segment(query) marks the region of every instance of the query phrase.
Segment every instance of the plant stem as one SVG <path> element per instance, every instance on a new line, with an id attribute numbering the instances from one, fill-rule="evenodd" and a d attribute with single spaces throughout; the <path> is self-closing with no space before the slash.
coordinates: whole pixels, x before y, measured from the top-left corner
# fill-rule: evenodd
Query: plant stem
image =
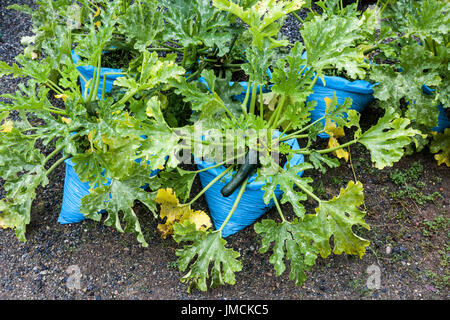
<path id="1" fill-rule="evenodd" d="M 322 117 L 313 122 L 305 127 L 297 131 L 283 137 L 280 137 L 279 140 L 282 141 L 288 140 L 292 138 L 294 136 L 307 130 L 311 127 L 318 123 L 319 122 L 326 118 L 326 116 L 322 116 Z"/>
<path id="2" fill-rule="evenodd" d="M 242 102 L 241 108 L 244 114 L 247 115 L 247 106 L 250 94 L 250 87 L 252 83 L 253 82 L 249 81 L 248 84 L 245 97 L 243 103 Z"/>
<path id="3" fill-rule="evenodd" d="M 277 109 L 277 113 L 273 123 L 272 126 L 273 129 L 276 129 L 278 126 L 278 122 L 279 120 L 283 109 L 286 101 L 286 96 L 283 96 Z M 278 109 L 279 107 L 279 111 Z"/>
<path id="4" fill-rule="evenodd" d="M 44 159 L 43 164 L 44 165 L 52 158 L 64 148 L 66 146 L 63 144 L 58 147 L 50 154 Z"/>
<path id="5" fill-rule="evenodd" d="M 356 143 L 358 140 L 359 139 L 355 139 L 348 142 L 338 146 L 332 148 L 320 150 L 318 151 L 317 152 L 321 154 L 328 153 L 341 149 Z"/>
<path id="6" fill-rule="evenodd" d="M 59 86 L 49 79 L 47 79 L 47 84 L 56 92 L 60 94 L 63 94 L 64 90 L 59 87 Z"/>
<path id="7" fill-rule="evenodd" d="M 376 45 L 371 47 L 363 51 L 363 54 L 366 55 L 372 52 L 373 51 L 377 50 L 379 48 L 379 44 Z"/>
<path id="8" fill-rule="evenodd" d="M 293 13 L 292 11 L 292 15 L 301 23 L 303 23 L 303 19 L 301 19 L 301 17 L 294 11 Z"/>
<path id="9" fill-rule="evenodd" d="M 207 190 L 224 176 L 230 171 L 233 169 L 233 166 L 231 166 L 225 170 L 220 174 L 217 176 L 204 188 L 188 203 L 183 205 L 184 206 L 189 206 L 191 205 L 203 195 Z M 211 169 L 213 167 L 208 167 L 208 169 Z"/>
<path id="10" fill-rule="evenodd" d="M 198 173 L 202 172 L 207 171 L 214 168 L 227 164 L 230 160 L 234 160 L 240 157 L 242 157 L 246 155 L 247 154 L 243 153 L 241 154 L 236 156 L 230 159 L 225 160 L 210 167 L 209 167 L 195 171 L 190 171 L 193 173 Z"/>
<path id="11" fill-rule="evenodd" d="M 316 83 L 318 79 L 319 75 L 319 73 L 317 72 L 314 78 L 312 83 L 310 84 L 309 89 L 310 91 Z"/>
<path id="12" fill-rule="evenodd" d="M 306 188 L 300 184 L 299 184 L 295 182 L 296 185 L 304 192 L 308 195 L 315 200 L 320 203 L 322 202 L 322 200 L 316 196 L 316 195 Z"/>
<path id="13" fill-rule="evenodd" d="M 224 67 L 229 68 L 241 67 L 243 65 L 241 64 L 224 64 Z"/>
<path id="14" fill-rule="evenodd" d="M 231 218 L 235 211 L 239 203 L 246 188 L 247 184 L 249 178 L 247 177 L 241 186 L 241 187 L 232 208 L 231 209 L 226 218 L 222 224 L 218 232 L 222 232 L 223 229 L 228 222 Z"/>
<path id="15" fill-rule="evenodd" d="M 53 108 L 52 109 L 46 108 L 44 106 L 43 110 L 53 113 L 62 115 L 66 115 L 68 114 L 64 111 L 59 109 Z"/>
<path id="16" fill-rule="evenodd" d="M 268 128 L 269 127 L 273 126 L 276 122 L 274 122 L 274 120 L 278 121 L 279 114 L 281 113 L 280 109 L 282 109 L 284 105 L 286 99 L 286 95 L 282 95 L 281 100 L 280 100 L 276 109 L 271 116 L 267 124 Z"/>
<path id="17" fill-rule="evenodd" d="M 254 114 L 255 113 L 256 99 L 257 91 L 257 87 L 256 83 L 253 83 L 252 86 L 252 93 L 251 97 L 250 108 L 249 112 L 250 114 Z"/>
<path id="18" fill-rule="evenodd" d="M 70 155 L 65 155 L 65 156 L 54 163 L 46 172 L 47 177 L 56 167 L 57 167 L 64 161 L 69 158 L 70 158 Z"/>
<path id="19" fill-rule="evenodd" d="M 105 99 L 104 98 L 106 82 L 106 77 L 109 75 L 125 75 L 126 73 L 121 72 L 119 73 L 115 72 L 111 72 L 109 73 L 105 73 L 103 77 L 102 91 L 101 100 Z"/>
<path id="20" fill-rule="evenodd" d="M 188 47 L 185 47 L 183 51 L 183 58 L 181 64 L 184 69 L 185 67 L 186 62 L 187 58 L 188 52 Z"/>
<path id="21" fill-rule="evenodd" d="M 263 95 L 262 90 L 261 90 L 259 95 L 260 99 L 259 106 L 260 115 L 261 119 L 264 119 L 264 112 Z"/>
<path id="22" fill-rule="evenodd" d="M 43 164 L 44 165 L 52 158 L 63 149 L 66 147 L 66 144 L 63 144 L 59 146 L 51 153 L 44 159 Z M 77 133 L 71 136 L 70 137 L 69 139 L 71 140 L 79 136 L 80 134 L 80 132 Z"/>
<path id="23" fill-rule="evenodd" d="M 286 222 L 286 220 L 283 214 L 277 198 L 276 197 L 274 192 L 272 192 L 272 198 L 274 202 L 278 212 L 283 222 Z"/>

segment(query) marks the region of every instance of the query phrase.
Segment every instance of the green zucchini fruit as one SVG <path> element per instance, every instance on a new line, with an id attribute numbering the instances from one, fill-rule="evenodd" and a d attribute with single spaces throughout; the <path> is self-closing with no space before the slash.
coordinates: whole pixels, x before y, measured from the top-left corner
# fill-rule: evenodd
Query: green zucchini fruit
<path id="1" fill-rule="evenodd" d="M 244 164 L 240 168 L 236 174 L 229 183 L 226 184 L 221 190 L 222 196 L 227 197 L 231 195 L 236 189 L 240 187 L 247 177 L 251 175 L 255 171 L 258 166 L 258 157 L 257 159 L 258 154 L 256 150 L 250 150 L 246 155 Z M 250 160 L 253 160 L 251 164 Z"/>

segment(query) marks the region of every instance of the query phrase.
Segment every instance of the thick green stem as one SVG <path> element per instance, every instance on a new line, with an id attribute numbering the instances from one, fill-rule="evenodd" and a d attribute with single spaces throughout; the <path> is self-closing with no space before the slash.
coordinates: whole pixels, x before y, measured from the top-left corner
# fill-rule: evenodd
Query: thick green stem
<path id="1" fill-rule="evenodd" d="M 161 48 L 148 48 L 148 51 L 163 52 L 171 52 L 173 51 L 182 52 L 182 50 L 168 46 L 167 47 Z"/>
<path id="2" fill-rule="evenodd" d="M 358 142 L 358 139 L 355 139 L 353 140 L 338 146 L 332 148 L 320 150 L 318 151 L 317 152 L 321 154 L 328 153 L 341 149 L 345 148 L 345 147 L 349 146 Z"/>
<path id="3" fill-rule="evenodd" d="M 259 106 L 260 115 L 261 119 L 264 119 L 264 112 L 263 95 L 262 91 L 261 89 L 259 96 L 260 97 Z"/>
<path id="4" fill-rule="evenodd" d="M 301 17 L 294 11 L 293 13 L 292 11 L 292 15 L 301 23 L 303 23 L 303 19 L 301 19 Z"/>
<path id="5" fill-rule="evenodd" d="M 231 166 L 225 170 L 211 181 L 206 187 L 202 189 L 202 191 L 197 194 L 189 203 L 182 205 L 185 206 L 189 206 L 191 205 L 197 200 L 212 186 L 224 176 L 233 169 L 233 166 Z M 212 167 L 208 167 L 208 169 L 212 169 Z"/>
<path id="6" fill-rule="evenodd" d="M 279 140 L 282 141 L 288 140 L 297 135 L 307 130 L 319 122 L 326 118 L 326 116 L 322 116 L 322 117 L 313 122 L 305 127 L 297 131 L 283 137 L 280 137 Z"/>
<path id="7" fill-rule="evenodd" d="M 299 188 L 309 196 L 315 200 L 320 203 L 323 201 L 319 198 L 313 193 L 305 187 L 300 184 L 296 183 L 295 183 Z"/>
<path id="8" fill-rule="evenodd" d="M 109 75 L 124 75 L 127 73 L 119 72 L 121 73 L 115 72 L 111 72 L 109 73 L 105 73 L 103 77 L 102 91 L 101 100 L 105 99 L 104 98 L 105 92 L 106 81 L 106 77 Z"/>
<path id="9" fill-rule="evenodd" d="M 45 108 L 42 108 L 46 111 L 57 114 L 64 115 L 68 115 L 66 114 L 68 113 L 63 110 L 58 109 L 54 108 L 51 109 L 43 107 Z"/>
<path id="10" fill-rule="evenodd" d="M 365 50 L 364 50 L 363 54 L 366 55 L 372 52 L 373 51 L 377 50 L 379 48 L 379 44 L 378 44 L 374 46 L 372 46 L 372 47 Z"/>
<path id="11" fill-rule="evenodd" d="M 312 82 L 309 87 L 309 91 L 310 90 L 313 88 L 317 81 L 319 76 L 319 72 L 318 74 L 317 72 Z"/>
<path id="12" fill-rule="evenodd" d="M 251 80 L 250 82 L 249 80 L 248 84 L 245 97 L 243 103 L 242 102 L 241 108 L 244 114 L 246 115 L 247 113 L 247 106 L 250 94 L 250 88 L 252 84 Z"/>
<path id="13" fill-rule="evenodd" d="M 277 108 L 271 116 L 267 125 L 270 127 L 274 128 L 274 127 L 278 121 L 279 117 L 280 117 L 281 111 L 283 108 L 286 100 L 286 96 L 284 95 L 283 94 L 278 104 Z"/>
<path id="14" fill-rule="evenodd" d="M 54 163 L 46 172 L 46 174 L 47 176 L 63 162 L 67 159 L 70 158 L 70 155 L 65 155 L 65 156 Z"/>
<path id="15" fill-rule="evenodd" d="M 257 87 L 256 83 L 253 83 L 252 86 L 252 93 L 250 105 L 250 109 L 249 113 L 252 114 L 256 113 L 255 112 L 256 102 L 257 91 Z"/>
<path id="16" fill-rule="evenodd" d="M 222 232 L 225 226 L 231 218 L 235 211 L 239 203 L 246 188 L 247 184 L 249 178 L 247 177 L 241 186 L 241 187 L 232 208 L 231 209 L 226 218 L 222 224 L 218 232 Z"/>
<path id="17" fill-rule="evenodd" d="M 188 47 L 185 47 L 183 51 L 183 58 L 181 64 L 184 69 L 185 67 L 186 62 L 187 58 L 188 52 Z"/>
<path id="18" fill-rule="evenodd" d="M 283 222 L 286 222 L 286 220 L 283 214 L 277 198 L 276 197 L 274 192 L 272 192 L 272 198 L 274 202 L 278 212 Z"/>
<path id="19" fill-rule="evenodd" d="M 51 153 L 44 159 L 43 164 L 44 165 L 52 158 L 63 149 L 66 147 L 66 144 L 63 144 L 59 146 Z M 71 140 L 79 136 L 80 134 L 79 132 L 71 136 L 70 137 L 69 139 Z"/>

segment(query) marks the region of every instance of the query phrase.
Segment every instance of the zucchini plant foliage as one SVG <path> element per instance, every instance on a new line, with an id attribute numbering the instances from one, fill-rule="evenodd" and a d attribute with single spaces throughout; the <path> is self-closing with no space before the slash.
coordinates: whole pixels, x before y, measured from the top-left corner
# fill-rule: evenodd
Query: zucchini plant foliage
<path id="1" fill-rule="evenodd" d="M 448 117 L 449 113 L 450 81 L 449 77 L 450 49 L 449 43 L 450 5 L 449 1 L 429 0 L 398 0 L 389 5 L 389 1 L 382 1 L 386 4 L 382 17 L 379 36 L 373 43 L 371 50 L 378 49 L 374 55 L 374 59 L 379 63 L 371 69 L 370 78 L 379 84 L 374 87 L 376 97 L 383 108 L 393 108 L 399 113 L 413 122 L 413 127 L 420 130 L 425 134 L 429 134 L 431 129 L 438 125 L 438 115 L 437 106 L 441 105 Z M 435 155 L 438 164 L 445 163 L 450 166 L 449 151 L 447 148 L 445 152 Z M 420 151 L 431 139 L 425 139 L 421 136 L 416 136 L 414 140 L 416 149 Z M 443 132 L 438 134 L 437 140 L 447 139 Z M 439 149 L 430 145 L 430 151 L 435 154 Z"/>
<path id="2" fill-rule="evenodd" d="M 122 232 L 133 232 L 142 246 L 148 246 L 138 216 L 133 208 L 136 201 L 141 202 L 156 219 L 164 218 L 158 226 L 164 237 L 171 235 L 180 246 L 177 252 L 179 269 L 185 273 L 181 280 L 200 290 L 235 282 L 235 274 L 242 269 L 239 253 L 229 247 L 221 232 L 243 197 L 248 178 L 238 185 L 238 196 L 223 225 L 213 230 L 207 214 L 190 208 L 211 185 L 192 196 L 191 188 L 199 170 L 188 170 L 183 166 L 181 154 L 215 161 L 214 167 L 225 166 L 227 170 L 213 182 L 239 169 L 238 160 L 251 150 L 258 151 L 257 180 L 264 182 L 264 203 L 274 202 L 280 218 L 262 220 L 253 226 L 261 241 L 261 253 L 270 252 L 269 260 L 279 276 L 288 268 L 290 277 L 299 286 L 319 256 L 325 258 L 332 253 L 363 256 L 369 241 L 354 233 L 355 225 L 368 229 L 361 206 L 364 200 L 362 182 L 352 180 L 332 199 L 322 199 L 315 195 L 311 177 L 301 177 L 298 173 L 337 167 L 347 155 L 346 147 L 358 143 L 369 149 L 374 166 L 381 169 L 399 160 L 414 136 L 419 134 L 393 105 L 374 126 L 363 132 L 359 124 L 360 115 L 350 108 L 350 99 L 339 105 L 335 96 L 326 99 L 327 109 L 323 117 L 311 123 L 308 115 L 315 103 L 305 103 L 319 77 L 323 77 L 326 70 L 337 69 L 356 79 L 365 77 L 370 66 L 364 60 L 365 36 L 374 32 L 380 9 L 368 9 L 362 14 L 311 14 L 300 30 L 305 44 L 291 44 L 280 36 L 280 30 L 287 15 L 303 8 L 304 1 L 244 1 L 214 0 L 211 8 L 208 1 L 142 1 L 130 5 L 125 1 L 97 1 L 98 8 L 91 2 L 78 1 L 84 20 L 73 28 L 59 28 L 55 19 L 53 32 L 43 35 L 45 20 L 35 22 L 36 37 L 31 49 L 16 57 L 17 63 L 12 65 L 0 61 L 0 76 L 27 77 L 18 92 L 1 95 L 13 102 L 0 104 L 0 172 L 6 194 L 0 201 L 0 226 L 14 229 L 20 241 L 24 241 L 37 188 L 47 185 L 52 171 L 70 157 L 75 164 L 75 171 L 83 182 L 90 181 L 91 193 L 83 198 L 81 211 L 88 218 L 99 221 Z M 174 36 L 182 50 L 204 52 L 212 50 L 224 58 L 237 40 L 240 48 L 246 44 L 240 69 L 250 78 L 243 103 L 234 99 L 243 89 L 236 84 L 230 85 L 231 70 L 216 70 L 213 65 L 198 63 L 191 57 L 177 60 L 177 52 L 161 57 L 151 48 L 159 48 Z M 114 84 L 115 88 L 109 94 L 100 86 L 102 53 L 112 42 L 120 40 L 138 53 Z M 93 79 L 86 79 L 86 91 L 82 93 L 78 83 L 79 73 L 71 58 L 72 45 L 83 58 L 83 62 L 97 67 Z M 45 11 L 57 16 L 71 1 L 60 1 L 59 9 L 42 0 L 39 11 L 31 13 L 40 18 Z M 305 155 L 305 163 L 283 166 L 272 156 L 276 153 L 284 154 L 288 160 L 299 153 Z M 183 119 L 180 105 L 189 106 L 190 119 L 177 126 L 167 120 L 169 113 Z M 330 134 L 328 147 L 320 149 L 314 143 L 321 132 Z M 301 149 L 293 151 L 284 143 L 290 139 L 301 139 Z M 307 212 L 303 203 L 311 198 L 316 204 L 314 212 Z M 280 204 L 289 204 L 296 215 L 288 218 Z M 170 8 L 167 18 L 157 15 L 162 5 Z M 270 95 L 263 94 L 256 86 L 271 88 Z M 276 197 L 274 191 L 278 185 L 284 193 L 280 199 Z M 18 112 L 19 120 L 10 120 L 10 111 Z M 150 170 L 161 169 L 160 175 L 150 177 Z M 353 137 L 340 141 L 346 132 L 353 132 Z M 272 140 L 273 130 L 284 133 Z M 45 146 L 52 151 L 44 154 L 39 145 Z M 300 58 L 306 46 L 308 53 L 307 59 Z M 271 80 L 266 72 L 269 66 L 273 70 Z M 205 23 L 196 30 L 196 22 L 201 20 Z M 233 24 L 239 19 L 248 27 Z M 234 150 L 220 157 L 222 150 Z M 153 28 L 142 28 L 143 21 Z M 194 80 L 201 75 L 205 83 Z M 235 132 L 234 139 L 229 139 L 230 132 Z M 101 99 L 94 93 L 102 91 Z M 319 122 L 326 118 L 325 127 Z M 331 35 L 327 31 L 340 30 Z"/>

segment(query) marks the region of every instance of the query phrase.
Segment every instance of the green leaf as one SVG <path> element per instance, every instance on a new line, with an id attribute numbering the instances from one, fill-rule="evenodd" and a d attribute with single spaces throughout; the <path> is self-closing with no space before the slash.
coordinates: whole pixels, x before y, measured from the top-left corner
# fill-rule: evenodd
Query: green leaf
<path id="1" fill-rule="evenodd" d="M 422 88 L 424 84 L 432 87 L 441 85 L 442 80 L 439 70 L 441 66 L 440 60 L 422 46 L 416 43 L 403 47 L 400 54 L 397 67 L 401 68 L 402 72 L 396 72 L 391 66 L 385 65 L 376 66 L 371 73 L 370 77 L 374 82 L 378 82 L 378 85 L 374 86 L 374 95 L 376 99 L 388 102 L 384 105 L 397 108 L 400 112 L 401 101 L 404 100 L 408 103 L 407 110 L 405 114 L 410 120 L 427 126 L 431 128 L 437 125 L 438 114 L 436 110 L 437 101 L 435 96 L 427 95 L 424 93 Z"/>
<path id="2" fill-rule="evenodd" d="M 447 1 L 431 0 L 425 0 L 421 1 L 413 0 L 400 0 L 387 7 L 383 18 L 387 18 L 387 22 L 395 32 L 413 35 L 424 39 L 430 36 L 436 41 L 440 43 L 443 39 L 443 36 L 448 35 L 450 22 L 450 5 Z"/>
<path id="3" fill-rule="evenodd" d="M 309 184 L 313 181 L 311 177 L 303 178 L 299 176 L 299 172 L 313 168 L 312 164 L 304 163 L 299 165 L 291 167 L 271 177 L 266 177 L 266 184 L 262 188 L 265 192 L 263 199 L 267 205 L 272 198 L 273 192 L 278 184 L 283 193 L 281 200 L 281 204 L 289 203 L 291 204 L 296 215 L 302 219 L 305 214 L 305 209 L 302 202 L 307 200 L 307 196 L 302 192 L 294 190 L 295 185 L 300 185 L 312 192 L 312 188 Z"/>
<path id="4" fill-rule="evenodd" d="M 196 176 L 196 172 L 192 172 L 184 170 L 178 168 L 175 170 L 170 170 L 172 171 L 165 170 L 160 173 L 161 183 L 167 188 L 173 189 L 178 196 L 182 201 L 186 201 L 189 197 L 191 191 L 192 185 Z"/>
<path id="5" fill-rule="evenodd" d="M 334 168 L 339 166 L 340 164 L 339 160 L 335 158 L 331 158 L 326 155 L 320 154 L 316 152 L 311 152 L 310 156 L 309 154 L 309 159 L 314 166 L 314 168 L 319 170 L 323 173 L 326 173 L 326 165 L 330 168 Z"/>
<path id="6" fill-rule="evenodd" d="M 285 221 L 278 223 L 270 219 L 265 219 L 255 225 L 255 232 L 261 236 L 262 245 L 260 251 L 262 253 L 266 253 L 270 248 L 273 242 L 272 252 L 269 261 L 274 267 L 277 276 L 279 276 L 286 270 L 285 259 L 290 261 L 290 280 L 295 280 L 296 285 L 300 285 L 306 280 L 306 276 L 305 272 L 309 270 L 315 263 L 318 253 L 318 249 L 311 245 L 311 240 L 305 232 L 301 222 L 295 219 L 292 223 Z"/>
<path id="7" fill-rule="evenodd" d="M 304 23 L 301 32 L 307 53 L 307 62 L 308 66 L 312 66 L 314 70 L 321 75 L 324 70 L 328 68 L 335 68 L 339 71 L 346 71 L 349 76 L 354 79 L 358 78 L 364 79 L 368 65 L 364 60 L 363 47 L 357 44 L 366 37 L 361 31 L 363 21 L 355 17 L 331 16 L 333 17 L 319 16 L 315 16 L 314 18 Z"/>
<path id="8" fill-rule="evenodd" d="M 245 8 L 237 4 L 230 0 L 213 0 L 213 5 L 221 10 L 227 11 L 238 17 L 249 26 L 249 30 L 253 37 L 252 47 L 256 45 L 261 50 L 264 38 L 271 38 L 277 35 L 281 27 L 281 23 L 278 21 L 290 13 L 299 10 L 305 2 L 301 0 L 285 1 L 261 0 L 253 4 L 252 7 Z M 274 41 L 276 39 L 270 39 Z"/>
<path id="9" fill-rule="evenodd" d="M 158 8 L 158 2 L 154 0 L 146 0 L 144 1 L 137 1 L 127 8 L 125 14 L 120 16 L 118 21 L 119 25 L 119 31 L 125 35 L 134 48 L 140 51 L 144 51 L 148 47 L 153 44 L 154 41 L 161 38 L 161 34 L 164 30 L 163 15 L 162 10 Z"/>
<path id="10" fill-rule="evenodd" d="M 228 16 L 215 8 L 210 6 L 210 0 L 204 0 L 192 1 L 188 0 L 162 0 L 161 2 L 166 10 L 164 13 L 165 29 L 163 35 L 164 41 L 176 39 L 184 48 L 205 46 L 208 48 L 213 48 L 217 47 L 219 50 L 219 56 L 224 56 L 229 50 L 228 44 L 231 42 L 234 29 L 229 27 L 231 22 Z M 197 61 L 188 61 L 188 63 L 194 63 Z"/>
<path id="11" fill-rule="evenodd" d="M 133 209 L 134 203 L 137 200 L 143 203 L 156 216 L 157 209 L 155 199 L 156 193 L 146 192 L 142 187 L 150 180 L 148 166 L 135 164 L 133 173 L 123 180 L 118 180 L 112 179 L 109 185 L 103 185 L 92 190 L 89 194 L 82 198 L 80 212 L 87 217 L 96 221 L 100 221 L 101 217 L 100 210 L 107 210 L 107 217 L 104 223 L 107 226 L 111 226 L 120 232 L 128 232 L 133 233 L 137 236 L 137 240 L 146 248 L 148 245 L 145 239 L 137 216 Z M 125 223 L 125 228 L 122 227 L 122 223 Z"/>
<path id="12" fill-rule="evenodd" d="M 417 134 L 421 134 L 421 132 L 411 128 L 407 128 L 410 123 L 410 120 L 403 118 L 399 118 L 397 114 L 391 110 L 387 110 L 384 116 L 380 118 L 377 124 L 373 126 L 358 138 L 358 142 L 362 144 L 370 151 L 372 160 L 378 169 L 382 169 L 387 166 L 392 166 L 393 163 L 401 159 L 404 153 L 404 148 L 412 142 L 412 138 Z"/>
<path id="13" fill-rule="evenodd" d="M 179 269 L 184 272 L 189 268 L 189 271 L 182 277 L 181 281 L 189 284 L 188 293 L 194 287 L 202 291 L 206 291 L 208 287 L 207 279 L 211 278 L 209 287 L 213 288 L 225 284 L 235 284 L 235 273 L 242 270 L 242 263 L 237 259 L 241 254 L 231 249 L 225 248 L 226 242 L 221 236 L 221 232 L 202 231 L 196 230 L 195 224 L 188 221 L 183 224 L 174 224 L 174 238 L 177 243 L 184 242 L 191 242 L 191 244 L 183 246 L 183 249 L 177 249 L 176 254 L 178 258 Z M 210 264 L 212 264 L 211 271 L 210 271 Z"/>
<path id="14" fill-rule="evenodd" d="M 305 102 L 307 97 L 313 92 L 309 87 L 312 82 L 310 78 L 312 72 L 300 73 L 300 71 L 306 68 L 306 61 L 301 58 L 302 53 L 304 49 L 302 45 L 298 42 L 296 42 L 289 55 L 284 59 L 277 60 L 277 65 L 272 74 L 272 81 L 274 84 L 271 90 L 276 93 L 291 97 L 294 101 Z"/>
<path id="15" fill-rule="evenodd" d="M 345 189 L 341 188 L 340 194 L 328 201 L 321 201 L 319 207 L 315 209 L 316 213 L 314 218 L 314 222 L 319 225 L 320 233 L 324 236 L 324 240 L 314 243 L 320 250 L 320 255 L 324 258 L 331 254 L 331 250 L 329 239 L 333 235 L 334 248 L 332 253 L 339 254 L 344 253 L 357 255 L 361 258 L 365 253 L 365 248 L 371 243 L 355 234 L 352 228 L 357 225 L 365 228 L 369 230 L 370 228 L 363 220 L 365 213 L 357 208 L 364 202 L 363 189 L 362 183 L 350 181 Z"/>

